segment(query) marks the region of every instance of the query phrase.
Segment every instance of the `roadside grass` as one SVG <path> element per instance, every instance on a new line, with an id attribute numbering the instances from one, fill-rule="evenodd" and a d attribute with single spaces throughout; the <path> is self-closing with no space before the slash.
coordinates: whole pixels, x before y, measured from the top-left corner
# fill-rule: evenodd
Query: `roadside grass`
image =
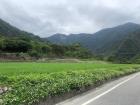
<path id="1" fill-rule="evenodd" d="M 57 96 L 73 91 L 73 90 L 78 91 L 82 88 L 85 88 L 89 86 L 96 86 L 97 84 L 101 84 L 105 81 L 122 76 L 128 74 L 140 71 L 140 69 L 139 71 L 140 66 L 135 64 L 97 64 L 84 62 L 82 63 L 43 63 L 27 62 L 29 63 L 23 62 L 25 63 L 0 63 L 0 88 L 1 86 L 6 87 L 8 87 L 9 90 L 1 94 L 0 95 L 1 104 L 4 105 L 31 105 L 31 104 L 39 102 L 40 100 L 48 97 Z"/>

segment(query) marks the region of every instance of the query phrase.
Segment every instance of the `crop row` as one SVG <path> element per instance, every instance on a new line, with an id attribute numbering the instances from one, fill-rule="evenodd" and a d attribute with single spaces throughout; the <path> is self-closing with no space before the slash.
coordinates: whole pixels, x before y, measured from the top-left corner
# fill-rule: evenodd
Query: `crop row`
<path id="1" fill-rule="evenodd" d="M 96 86 L 97 84 L 101 84 L 105 81 L 124 75 L 129 74 L 135 72 L 139 70 L 138 68 L 130 68 L 128 69 L 113 69 L 115 70 L 110 69 L 90 70 L 72 71 L 68 71 L 49 73 L 40 73 L 36 74 L 36 73 L 25 74 L 6 76 L 8 75 L 0 75 L 0 86 L 4 86 L 10 88 L 8 91 L 0 95 L 0 104 L 5 105 L 31 105 L 31 104 L 39 102 L 40 100 L 52 96 L 56 96 L 61 95 L 64 93 L 70 92 L 74 90 L 78 91 L 82 88 L 84 87 L 85 88 L 92 85 L 92 86 Z"/>

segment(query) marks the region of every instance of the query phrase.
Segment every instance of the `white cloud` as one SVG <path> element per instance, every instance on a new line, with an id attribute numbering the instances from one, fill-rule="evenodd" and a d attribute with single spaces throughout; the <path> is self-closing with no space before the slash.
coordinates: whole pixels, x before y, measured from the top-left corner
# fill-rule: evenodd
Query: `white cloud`
<path id="1" fill-rule="evenodd" d="M 140 17 L 139 13 L 140 5 L 140 1 L 138 0 L 132 0 L 134 1 L 128 0 L 0 0 L 0 14 L 1 12 L 0 18 L 1 18 L 6 21 L 19 28 L 27 31 L 32 32 L 43 37 L 46 37 L 55 33 L 93 33 L 98 30 L 106 27 L 110 27 L 115 25 L 122 24 L 126 22 L 135 22 L 139 23 L 139 19 Z"/>

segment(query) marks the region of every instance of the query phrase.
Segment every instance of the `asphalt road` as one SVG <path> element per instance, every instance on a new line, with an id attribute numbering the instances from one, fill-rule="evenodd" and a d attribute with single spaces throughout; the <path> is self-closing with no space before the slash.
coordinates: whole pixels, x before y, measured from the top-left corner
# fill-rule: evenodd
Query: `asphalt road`
<path id="1" fill-rule="evenodd" d="M 95 89 L 91 90 L 87 92 L 72 98 L 60 103 L 56 104 L 57 105 L 140 105 L 140 73 L 136 73 L 119 79 L 106 84 L 102 86 Z"/>

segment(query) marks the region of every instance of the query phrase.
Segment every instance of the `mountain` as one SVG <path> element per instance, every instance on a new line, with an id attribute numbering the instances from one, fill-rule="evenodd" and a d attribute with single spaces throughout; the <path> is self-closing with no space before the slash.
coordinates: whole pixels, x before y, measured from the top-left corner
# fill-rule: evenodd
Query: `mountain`
<path id="1" fill-rule="evenodd" d="M 19 29 L 0 19 L 0 52 L 21 52 L 30 53 L 30 55 L 37 55 L 41 53 L 44 54 L 48 53 L 48 51 L 51 56 L 54 55 L 58 55 L 63 54 L 61 55 L 77 56 L 77 54 L 81 51 L 79 55 L 78 56 L 84 56 L 88 53 L 80 47 L 76 46 L 79 45 L 77 43 L 81 44 L 84 47 L 90 50 L 94 54 L 101 57 L 101 56 L 105 59 L 107 59 L 111 61 L 116 61 L 122 63 L 126 62 L 128 63 L 131 61 L 138 61 L 140 62 L 140 25 L 138 24 L 132 23 L 128 23 L 111 28 L 107 28 L 97 32 L 93 34 L 79 33 L 81 34 L 72 34 L 68 35 L 62 34 L 56 34 L 47 38 L 41 38 L 31 33 L 26 32 Z M 53 45 L 52 43 L 58 44 L 60 45 Z M 78 49 L 74 52 L 75 51 L 70 49 Z M 45 42 L 50 41 L 51 43 L 47 43 Z M 65 46 L 63 45 L 70 45 L 72 46 Z M 71 45 L 72 44 L 76 45 L 75 46 Z M 69 52 L 68 50 L 70 50 L 70 54 Z M 58 54 L 56 53 L 61 52 Z"/>
<path id="2" fill-rule="evenodd" d="M 49 37 L 45 39 L 53 43 L 60 44 L 69 44 L 78 43 L 85 43 L 83 44 L 84 46 L 86 43 L 83 42 L 86 42 L 86 39 L 88 41 L 91 35 L 89 34 L 84 33 L 78 34 L 69 34 L 71 35 L 59 34 L 60 33 L 56 34 L 50 37 Z"/>
<path id="3" fill-rule="evenodd" d="M 0 34 L 1 36 L 10 37 L 26 37 L 37 40 L 41 40 L 41 38 L 31 33 L 26 32 L 19 29 L 13 26 L 1 19 L 0 20 Z"/>
<path id="4" fill-rule="evenodd" d="M 48 57 L 61 58 L 67 57 L 70 58 L 87 58 L 92 57 L 92 54 L 86 49 L 82 47 L 78 44 L 66 46 L 62 45 L 60 45 L 49 43 L 42 38 L 31 33 L 26 32 L 19 29 L 0 19 L 0 61 L 1 59 L 14 60 L 31 60 Z"/>
<path id="5" fill-rule="evenodd" d="M 126 57 L 126 55 L 129 59 L 128 54 L 130 57 L 130 58 L 138 54 L 140 49 L 140 41 L 139 43 L 140 37 L 140 26 L 139 24 L 131 23 L 128 23 L 121 25 L 111 28 L 107 28 L 93 34 L 72 34 L 65 36 L 67 35 L 60 34 L 56 34 L 53 36 L 47 38 L 47 40 L 53 43 L 62 44 L 68 44 L 79 43 L 83 46 L 87 48 L 93 52 L 93 53 L 97 55 L 101 55 L 105 57 L 109 57 L 111 56 L 122 59 L 121 57 Z"/>

